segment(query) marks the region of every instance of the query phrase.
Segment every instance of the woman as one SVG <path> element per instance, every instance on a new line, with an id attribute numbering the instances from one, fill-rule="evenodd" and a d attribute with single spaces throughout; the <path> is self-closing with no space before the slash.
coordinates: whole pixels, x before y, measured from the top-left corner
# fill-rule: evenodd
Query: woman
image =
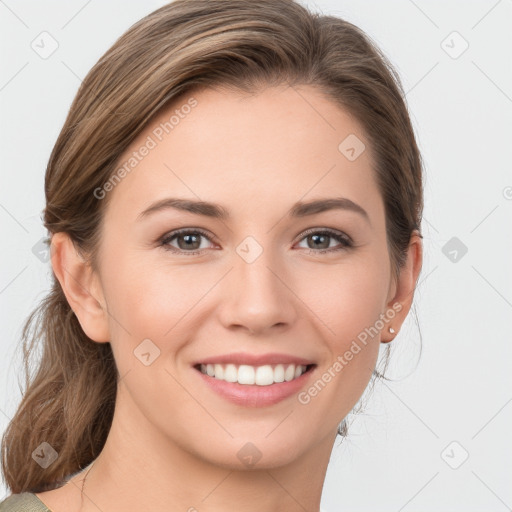
<path id="1" fill-rule="evenodd" d="M 40 339 L 44 348 L 40 364 L 2 440 L 3 475 L 12 493 L 0 510 L 103 511 L 168 510 L 319 510 L 324 479 L 335 437 L 347 434 L 345 419 L 372 379 L 384 376 L 375 369 L 381 344 L 392 342 L 410 310 L 422 260 L 421 219 L 423 204 L 422 165 L 399 79 L 386 58 L 360 29 L 339 18 L 313 14 L 294 1 L 178 0 L 155 11 L 131 27 L 96 64 L 81 85 L 49 161 L 46 174 L 44 223 L 50 233 L 54 288 L 28 322 L 23 335 L 30 348 Z"/>

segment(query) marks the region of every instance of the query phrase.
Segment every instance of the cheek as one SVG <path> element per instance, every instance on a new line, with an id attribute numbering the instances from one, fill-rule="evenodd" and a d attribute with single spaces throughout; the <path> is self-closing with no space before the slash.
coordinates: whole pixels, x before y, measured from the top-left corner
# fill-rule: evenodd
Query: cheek
<path id="1" fill-rule="evenodd" d="M 198 301 L 204 292 L 201 287 L 200 272 L 182 271 L 177 266 L 173 267 L 168 266 L 159 261 L 154 261 L 142 254 L 124 260 L 118 259 L 112 267 L 112 272 L 106 287 L 110 309 L 118 322 L 123 324 L 130 333 L 149 337 L 150 333 L 160 338 Z"/>
<path id="2" fill-rule="evenodd" d="M 315 273 L 315 287 L 303 285 L 298 294 L 315 314 L 322 331 L 328 350 L 328 354 L 313 386 L 306 390 L 302 403 L 315 402 L 317 406 L 328 409 L 333 408 L 334 418 L 338 418 L 348 413 L 362 393 L 370 380 L 378 358 L 382 325 L 379 319 L 384 307 L 388 284 L 385 263 L 369 254 L 364 257 L 354 257 L 338 265 L 327 266 Z"/>
<path id="3" fill-rule="evenodd" d="M 151 360 L 156 355 L 152 368 L 168 365 L 171 359 L 173 365 L 184 355 L 184 351 L 200 326 L 205 315 L 204 308 L 208 301 L 208 293 L 223 273 L 204 266 L 191 264 L 179 266 L 171 265 L 162 258 L 150 258 L 147 254 L 139 253 L 126 258 L 112 258 L 109 277 L 105 285 L 106 296 L 109 307 L 109 326 L 111 334 L 111 344 L 118 367 L 121 374 L 139 366 L 137 354 L 151 353 Z M 165 374 L 164 380 L 169 379 L 169 375 Z"/>
<path id="4" fill-rule="evenodd" d="M 354 257 L 344 262 L 334 265 L 326 265 L 322 268 L 315 269 L 313 278 L 313 273 L 309 271 L 307 278 L 297 280 L 298 294 L 314 315 L 322 326 L 322 331 L 330 342 L 332 349 L 337 352 L 344 351 L 353 339 L 364 339 L 364 333 L 375 324 L 383 310 L 387 293 L 387 277 L 385 267 L 381 261 L 360 257 Z M 369 338 L 375 337 L 375 331 L 371 330 L 372 334 Z"/>
<path id="5" fill-rule="evenodd" d="M 385 291 L 384 281 L 379 274 L 378 267 L 367 266 L 356 271 L 356 266 L 348 266 L 335 272 L 331 269 L 329 276 L 316 282 L 325 282 L 324 293 L 314 293 L 310 290 L 307 302 L 321 321 L 325 344 L 328 351 L 311 384 L 298 395 L 298 401 L 310 415 L 311 421 L 315 422 L 318 429 L 333 427 L 351 411 L 363 393 L 370 380 L 378 358 L 380 343 L 380 331 L 375 326 L 381 313 Z"/>

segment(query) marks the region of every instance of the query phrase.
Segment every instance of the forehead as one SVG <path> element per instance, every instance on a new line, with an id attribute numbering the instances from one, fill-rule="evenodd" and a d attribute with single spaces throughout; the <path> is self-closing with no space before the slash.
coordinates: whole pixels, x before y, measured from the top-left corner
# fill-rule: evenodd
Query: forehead
<path id="1" fill-rule="evenodd" d="M 281 86 L 265 88 L 253 94 L 224 89 L 204 89 L 181 95 L 154 118 L 118 160 L 116 169 L 124 165 L 128 171 L 109 194 L 110 209 L 130 206 L 123 214 L 134 219 L 149 203 L 169 196 L 208 200 L 226 205 L 230 211 L 242 208 L 247 213 L 261 212 L 262 206 L 272 208 L 287 207 L 298 201 L 322 197 L 345 196 L 359 203 L 365 203 L 375 216 L 380 206 L 368 141 L 358 121 L 311 86 Z M 346 151 L 348 145 L 356 149 L 356 157 Z"/>

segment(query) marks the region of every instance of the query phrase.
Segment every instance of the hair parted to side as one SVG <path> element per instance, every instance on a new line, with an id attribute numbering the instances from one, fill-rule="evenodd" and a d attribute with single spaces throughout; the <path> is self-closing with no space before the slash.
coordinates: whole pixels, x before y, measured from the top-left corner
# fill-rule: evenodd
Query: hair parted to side
<path id="1" fill-rule="evenodd" d="M 361 29 L 342 19 L 310 12 L 307 8 L 291 0 L 177 0 L 158 9 L 132 26 L 96 63 L 81 84 L 50 157 L 46 170 L 44 223 L 49 233 L 66 232 L 95 269 L 99 230 L 108 199 L 98 200 L 93 192 L 114 174 L 119 157 L 158 112 L 179 96 L 204 87 L 224 86 L 247 92 L 281 84 L 314 86 L 356 118 L 364 128 L 374 159 L 374 173 L 384 201 L 389 254 L 396 276 L 404 264 L 412 231 L 420 232 L 423 204 L 422 163 L 398 75 L 384 55 Z M 59 487 L 65 478 L 88 465 L 99 455 L 107 438 L 114 412 L 118 375 L 110 343 L 96 343 L 87 337 L 69 306 L 58 280 L 53 274 L 52 290 L 29 317 L 22 332 L 25 385 L 22 400 L 1 441 L 3 479 L 12 492 L 39 492 Z M 59 454 L 56 460 L 45 470 L 32 459 L 32 452 L 45 441 Z M 34 375 L 29 375 L 29 362 L 37 343 L 42 342 L 42 353 Z"/>

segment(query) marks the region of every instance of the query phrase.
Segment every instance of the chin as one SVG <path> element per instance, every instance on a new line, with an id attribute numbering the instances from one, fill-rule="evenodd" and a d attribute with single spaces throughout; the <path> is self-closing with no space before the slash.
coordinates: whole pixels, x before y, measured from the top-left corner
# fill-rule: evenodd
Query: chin
<path id="1" fill-rule="evenodd" d="M 266 429 L 265 433 L 253 431 L 248 431 L 245 435 L 231 438 L 226 434 L 222 439 L 210 439 L 201 447 L 197 447 L 195 451 L 199 457 L 206 460 L 213 465 L 234 471 L 246 470 L 271 469 L 286 466 L 293 463 L 302 457 L 308 450 L 308 446 L 313 447 L 319 440 L 314 436 L 308 441 L 304 434 L 300 433 L 294 424 L 295 432 L 290 432 L 291 423 L 288 427 L 278 427 L 274 433 L 271 429 L 276 427 L 276 423 L 272 428 Z"/>

